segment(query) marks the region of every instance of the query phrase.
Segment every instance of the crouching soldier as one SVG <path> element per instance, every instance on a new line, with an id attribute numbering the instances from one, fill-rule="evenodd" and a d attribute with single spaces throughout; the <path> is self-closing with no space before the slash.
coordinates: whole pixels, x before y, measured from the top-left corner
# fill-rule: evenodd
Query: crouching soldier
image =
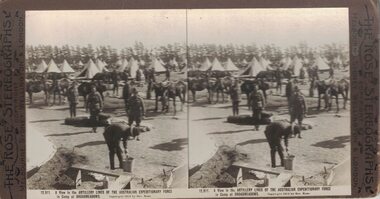
<path id="1" fill-rule="evenodd" d="M 265 132 L 264 132 L 268 143 L 270 147 L 271 163 L 271 165 L 274 169 L 276 166 L 276 160 L 275 156 L 276 152 L 277 151 L 280 157 L 281 162 L 281 166 L 284 166 L 284 162 L 283 147 L 281 143 L 282 138 L 284 139 L 284 143 L 286 148 L 286 151 L 288 151 L 288 138 L 292 136 L 293 133 L 295 135 L 300 133 L 300 128 L 296 124 L 292 129 L 292 125 L 290 123 L 283 121 L 275 121 L 267 126 Z"/>
<path id="2" fill-rule="evenodd" d="M 105 128 L 105 130 L 103 134 L 106 143 L 108 147 L 109 151 L 110 169 L 113 170 L 115 169 L 114 159 L 115 153 L 117 156 L 119 161 L 119 165 L 121 169 L 123 166 L 123 162 L 122 151 L 120 147 L 120 141 L 124 142 L 123 143 L 124 152 L 126 156 L 128 155 L 127 146 L 127 141 L 130 137 L 134 137 L 138 136 L 139 130 L 138 132 L 137 128 L 132 128 L 128 125 L 123 123 L 115 123 L 117 124 L 112 124 Z"/>

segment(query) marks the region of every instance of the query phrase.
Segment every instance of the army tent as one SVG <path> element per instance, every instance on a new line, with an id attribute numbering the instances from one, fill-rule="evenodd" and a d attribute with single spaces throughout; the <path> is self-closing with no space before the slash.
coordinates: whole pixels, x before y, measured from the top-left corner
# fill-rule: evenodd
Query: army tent
<path id="1" fill-rule="evenodd" d="M 225 71 L 224 67 L 223 67 L 217 58 L 215 58 L 212 63 L 211 67 L 210 68 L 211 71 Z"/>
<path id="2" fill-rule="evenodd" d="M 245 60 L 247 59 L 243 59 L 240 63 L 241 66 L 247 66 L 248 64 L 249 63 Z"/>
<path id="3" fill-rule="evenodd" d="M 282 69 L 285 70 L 286 70 L 291 66 L 293 61 L 292 60 L 290 57 L 285 57 L 287 58 L 283 58 L 281 61 L 281 62 L 283 65 Z"/>
<path id="4" fill-rule="evenodd" d="M 120 67 L 124 62 L 124 59 L 120 59 L 116 61 L 115 65 Z"/>
<path id="5" fill-rule="evenodd" d="M 254 56 L 252 60 L 247 67 L 240 75 L 241 76 L 245 76 L 254 77 L 260 72 L 265 70 L 263 69 L 261 64 L 259 62 Z"/>
<path id="6" fill-rule="evenodd" d="M 135 78 L 136 76 L 137 69 L 138 71 L 139 69 L 138 61 L 132 58 L 131 58 L 128 64 L 128 67 L 127 67 L 132 78 Z"/>
<path id="7" fill-rule="evenodd" d="M 140 59 L 139 65 L 144 66 L 145 66 L 145 61 L 142 59 Z"/>
<path id="8" fill-rule="evenodd" d="M 36 70 L 34 72 L 38 73 L 42 73 L 45 72 L 48 67 L 48 66 L 44 60 L 43 59 L 39 65 L 38 65 Z"/>
<path id="9" fill-rule="evenodd" d="M 330 69 L 330 68 L 326 61 L 320 56 L 318 56 L 315 61 L 315 65 L 317 66 L 319 71 L 325 71 Z"/>
<path id="10" fill-rule="evenodd" d="M 61 68 L 59 69 L 64 73 L 73 73 L 75 72 L 73 68 L 70 66 L 66 60 L 67 59 L 65 59 L 62 64 Z"/>
<path id="11" fill-rule="evenodd" d="M 239 70 L 235 65 L 229 57 L 227 61 L 225 64 L 225 70 L 228 71 L 237 71 Z"/>
<path id="12" fill-rule="evenodd" d="M 199 68 L 200 71 L 205 71 L 209 70 L 212 65 L 212 64 L 208 58 L 206 57 L 205 61 L 203 62 Z"/>
<path id="13" fill-rule="evenodd" d="M 293 61 L 293 74 L 297 77 L 299 77 L 301 72 L 301 70 L 303 66 L 302 60 L 296 57 L 295 57 Z"/>
<path id="14" fill-rule="evenodd" d="M 333 59 L 333 63 L 338 67 L 342 67 L 343 66 L 343 62 L 341 58 L 339 57 L 341 56 L 338 56 Z"/>
<path id="15" fill-rule="evenodd" d="M 127 68 L 129 63 L 126 59 L 122 59 L 124 60 L 120 60 L 118 62 L 120 61 L 121 63 L 121 65 L 118 65 L 117 71 L 122 72 L 126 69 L 129 69 Z"/>
<path id="16" fill-rule="evenodd" d="M 82 61 L 80 60 L 78 63 L 79 66 L 83 66 L 84 65 Z"/>
<path id="17" fill-rule="evenodd" d="M 91 58 L 86 64 L 84 68 L 77 77 L 80 77 L 90 79 L 96 74 L 100 72 L 98 68 L 92 60 Z"/>
<path id="18" fill-rule="evenodd" d="M 166 69 L 161 63 L 158 59 L 154 58 L 150 66 L 150 68 L 154 68 L 155 73 L 161 73 L 166 71 Z"/>
<path id="19" fill-rule="evenodd" d="M 62 72 L 58 67 L 56 63 L 55 63 L 53 59 L 51 59 L 46 70 L 43 72 L 52 73 L 60 73 Z"/>
<path id="20" fill-rule="evenodd" d="M 174 57 L 173 60 L 172 58 L 169 62 L 169 65 L 173 67 L 178 67 L 178 64 L 176 60 L 175 59 Z"/>
<path id="21" fill-rule="evenodd" d="M 260 62 L 261 65 L 263 69 L 268 70 L 274 70 L 270 65 L 270 61 L 266 59 L 263 57 L 261 57 L 259 62 Z"/>
<path id="22" fill-rule="evenodd" d="M 97 59 L 95 63 L 98 68 L 100 72 L 109 72 L 109 70 L 105 67 L 106 65 L 104 62 L 98 59 Z"/>

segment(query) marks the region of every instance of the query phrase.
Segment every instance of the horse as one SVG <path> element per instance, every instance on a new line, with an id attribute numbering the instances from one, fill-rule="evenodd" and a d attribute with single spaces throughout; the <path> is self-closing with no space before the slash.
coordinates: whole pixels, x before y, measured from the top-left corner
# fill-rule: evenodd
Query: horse
<path id="1" fill-rule="evenodd" d="M 286 70 L 277 70 L 279 71 L 273 70 L 269 70 L 271 71 L 260 71 L 256 76 L 256 78 L 263 79 L 265 79 L 269 81 L 275 81 L 279 78 L 280 79 L 290 79 L 292 75 L 290 71 Z"/>
<path id="2" fill-rule="evenodd" d="M 265 101 L 267 101 L 266 89 L 267 91 L 270 87 L 268 83 L 264 82 L 264 80 L 260 79 L 262 80 L 244 80 L 240 87 L 243 94 L 244 93 L 245 93 L 247 97 L 247 103 L 248 107 L 252 107 L 250 105 L 250 99 L 249 101 L 250 94 L 253 90 L 255 85 L 258 85 L 259 90 L 261 90 L 264 96 Z"/>
<path id="3" fill-rule="evenodd" d="M 346 104 L 347 104 L 349 88 L 350 84 L 349 84 L 348 80 L 344 79 L 339 80 L 339 81 L 332 79 L 328 80 L 319 80 L 315 81 L 315 86 L 317 87 L 318 93 L 318 110 L 320 110 L 320 104 L 321 96 L 324 95 L 325 101 L 325 109 L 329 109 L 327 110 L 330 111 L 332 107 L 332 98 L 335 97 L 336 101 L 337 110 L 336 112 L 338 113 L 340 109 L 339 108 L 339 95 L 342 95 L 344 101 L 343 104 L 343 109 L 346 109 Z"/>
<path id="4" fill-rule="evenodd" d="M 45 82 L 41 80 L 27 80 L 26 83 L 26 92 L 28 93 L 29 97 L 29 102 L 31 105 L 34 104 L 33 101 L 33 93 L 35 93 L 44 92 L 45 98 L 45 105 L 48 105 L 49 94 L 48 89 L 49 91 L 49 85 Z"/>
<path id="5" fill-rule="evenodd" d="M 234 84 L 234 78 L 229 76 L 225 76 L 227 77 L 220 78 L 219 80 L 216 80 L 214 86 L 211 88 L 213 92 L 211 92 L 212 96 L 215 92 L 217 96 L 217 98 L 216 102 L 219 102 L 219 93 L 223 94 L 222 95 L 222 100 L 223 104 L 225 102 L 224 95 L 225 91 L 227 93 L 229 93 L 231 88 Z M 210 98 L 213 99 L 213 96 Z M 227 96 L 227 100 L 228 102 L 228 98 Z"/>
<path id="6" fill-rule="evenodd" d="M 97 91 L 99 92 L 101 96 L 103 101 L 104 101 L 104 97 L 103 93 L 107 90 L 107 87 L 100 81 L 94 82 L 96 81 L 91 81 L 93 82 L 85 82 L 81 83 L 78 87 L 78 92 L 80 96 L 83 96 L 84 100 L 84 107 L 86 106 L 87 102 L 86 98 L 89 93 L 91 93 L 91 90 L 92 86 L 95 86 Z"/>
<path id="7" fill-rule="evenodd" d="M 216 82 L 216 81 L 207 77 L 205 78 L 188 78 L 188 87 L 192 94 L 193 98 L 193 102 L 196 102 L 196 91 L 201 91 L 205 89 L 207 90 L 208 94 L 208 102 L 210 103 L 212 102 L 213 90 L 214 89 L 212 89 Z"/>
<path id="8" fill-rule="evenodd" d="M 181 102 L 181 112 L 183 109 L 183 103 L 184 105 L 187 90 L 186 87 L 187 87 L 185 82 L 183 81 L 177 81 L 175 82 L 169 81 L 167 82 L 162 82 L 158 83 L 154 82 L 152 87 L 155 93 L 155 111 L 159 110 L 158 109 L 158 100 L 161 99 L 162 105 L 162 112 L 164 111 L 168 112 L 169 110 L 169 102 L 171 98 L 173 100 L 174 114 L 176 114 L 176 97 L 180 97 L 179 98 Z"/>

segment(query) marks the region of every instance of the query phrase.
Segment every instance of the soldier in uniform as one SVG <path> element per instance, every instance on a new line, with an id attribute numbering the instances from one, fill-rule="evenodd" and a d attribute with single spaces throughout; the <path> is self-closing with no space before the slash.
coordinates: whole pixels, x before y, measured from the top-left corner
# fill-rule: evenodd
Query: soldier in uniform
<path id="1" fill-rule="evenodd" d="M 132 92 L 130 98 L 129 97 L 128 108 L 127 113 L 129 118 L 128 119 L 128 125 L 130 125 L 131 126 L 135 121 L 137 129 L 140 127 L 141 120 L 145 115 L 145 106 L 142 97 L 139 96 L 137 91 L 136 88 L 132 88 Z M 136 136 L 136 140 L 140 141 L 139 140 L 139 131 Z"/>
<path id="2" fill-rule="evenodd" d="M 118 79 L 118 75 L 116 69 L 114 70 L 113 71 L 111 75 L 111 77 L 113 85 L 113 95 L 115 95 L 115 93 L 117 97 L 119 94 L 119 88 Z"/>
<path id="3" fill-rule="evenodd" d="M 239 104 L 241 100 L 240 96 L 241 94 L 239 84 L 239 80 L 235 79 L 234 84 L 231 88 L 230 93 L 230 95 L 232 103 L 233 116 L 238 115 L 239 115 Z"/>
<path id="4" fill-rule="evenodd" d="M 170 72 L 169 67 L 167 67 L 165 72 L 166 80 L 169 81 L 170 81 Z"/>
<path id="5" fill-rule="evenodd" d="M 126 79 L 125 84 L 123 87 L 123 94 L 122 92 L 123 96 L 121 97 L 123 97 L 125 105 L 125 109 L 128 115 L 127 108 L 128 110 L 128 103 L 130 95 L 130 86 L 128 82 L 128 79 L 127 81 Z"/>
<path id="6" fill-rule="evenodd" d="M 90 120 L 93 130 L 94 133 L 96 133 L 99 117 L 99 113 L 102 111 L 103 107 L 103 101 L 101 96 L 99 92 L 97 92 L 96 87 L 94 84 L 91 88 L 91 94 L 90 92 L 87 96 L 87 99 L 86 110 L 90 110 Z"/>
<path id="7" fill-rule="evenodd" d="M 292 137 L 292 133 L 295 135 L 300 133 L 300 127 L 296 125 L 292 129 L 292 125 L 287 122 L 283 121 L 276 121 L 274 122 L 273 122 L 267 126 L 264 132 L 268 143 L 270 147 L 271 163 L 271 165 L 274 169 L 276 166 L 276 160 L 275 156 L 276 152 L 277 151 L 280 157 L 281 162 L 281 166 L 284 166 L 284 162 L 283 147 L 281 143 L 281 139 L 283 138 L 285 143 L 286 151 L 288 151 L 288 137 Z"/>
<path id="8" fill-rule="evenodd" d="M 307 110 L 307 108 L 304 96 L 302 94 L 297 86 L 294 87 L 294 92 L 293 96 L 291 100 L 290 107 L 291 119 L 291 123 L 295 122 L 296 118 L 298 120 L 298 124 L 301 128 L 303 119 L 306 114 Z M 300 134 L 299 132 L 298 137 L 301 138 L 301 133 Z"/>
<path id="9" fill-rule="evenodd" d="M 129 125 L 122 123 L 118 123 L 114 124 L 111 124 L 105 128 L 105 130 L 103 134 L 106 143 L 108 147 L 109 151 L 110 169 L 113 170 L 115 169 L 114 160 L 115 153 L 117 156 L 119 161 L 119 165 L 121 169 L 123 167 L 122 156 L 122 151 L 120 147 L 120 141 L 122 141 L 125 155 L 127 156 L 128 155 L 127 146 L 127 141 L 129 137 L 133 137 L 136 136 L 136 128 L 132 129 Z"/>
<path id="10" fill-rule="evenodd" d="M 76 109 L 77 105 L 79 102 L 79 95 L 78 90 L 77 83 L 78 82 L 74 81 L 71 86 L 71 87 L 68 88 L 67 95 L 68 100 L 69 104 L 70 114 L 71 119 L 72 117 L 76 117 Z"/>
<path id="11" fill-rule="evenodd" d="M 276 92 L 280 94 L 281 96 L 282 90 L 282 84 L 281 73 L 280 68 L 277 68 L 275 72 L 276 86 Z M 282 68 L 282 65 L 281 66 Z"/>
<path id="12" fill-rule="evenodd" d="M 138 82 L 142 80 L 142 74 L 140 69 L 136 70 L 136 81 L 138 81 Z"/>
<path id="13" fill-rule="evenodd" d="M 288 81 L 287 85 L 286 83 L 285 95 L 287 98 L 288 105 L 289 115 L 290 113 L 290 105 L 292 96 L 294 92 L 294 84 L 293 80 L 289 78 Z"/>
<path id="14" fill-rule="evenodd" d="M 252 116 L 255 121 L 258 122 L 262 119 L 261 114 L 262 116 L 262 112 L 265 106 L 265 100 L 263 95 L 261 91 L 260 92 L 257 84 L 254 84 L 253 90 L 252 91 L 250 95 L 251 104 L 252 112 L 253 112 Z M 259 130 L 259 125 L 255 125 L 256 130 Z"/>

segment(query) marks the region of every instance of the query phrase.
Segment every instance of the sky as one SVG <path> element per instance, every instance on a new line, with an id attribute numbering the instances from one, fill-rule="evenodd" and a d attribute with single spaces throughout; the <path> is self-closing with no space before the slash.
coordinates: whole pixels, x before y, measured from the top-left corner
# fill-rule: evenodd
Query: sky
<path id="1" fill-rule="evenodd" d="M 255 43 L 259 45 L 266 44 L 273 44 L 283 47 L 305 42 L 314 47 L 332 42 L 349 45 L 348 8 L 304 8 L 300 9 L 232 9 L 174 10 L 108 10 L 86 11 L 26 11 L 26 45 L 33 45 L 43 44 L 48 45 L 85 45 L 90 44 L 94 46 L 103 45 L 109 45 L 118 49 L 134 45 L 135 40 L 143 42 L 145 46 L 154 47 L 171 43 L 185 43 L 188 38 L 188 43 L 237 44 L 248 44 Z"/>

